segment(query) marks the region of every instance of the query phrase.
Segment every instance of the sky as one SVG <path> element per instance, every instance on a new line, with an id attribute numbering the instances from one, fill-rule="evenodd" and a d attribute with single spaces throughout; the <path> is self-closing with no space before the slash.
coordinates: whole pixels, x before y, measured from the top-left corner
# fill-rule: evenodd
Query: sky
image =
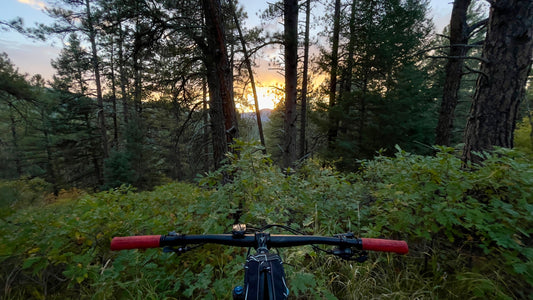
<path id="1" fill-rule="evenodd" d="M 12 61 L 18 68 L 21 73 L 36 74 L 41 74 L 45 79 L 49 79 L 53 76 L 54 71 L 50 65 L 50 61 L 58 56 L 62 45 L 61 40 L 47 41 L 36 41 L 25 37 L 18 33 L 11 31 L 0 31 L 0 53 L 6 52 Z M 0 20 L 4 21 L 8 21 L 18 17 L 22 17 L 26 26 L 38 23 L 49 23 L 53 20 L 44 13 L 43 9 L 50 0 L 0 0 Z M 452 6 L 452 0 L 430 0 L 431 13 L 437 32 L 441 32 L 444 27 L 449 22 Z M 248 19 L 243 26 L 248 28 L 259 25 L 259 18 L 257 13 L 267 7 L 267 1 L 251 0 L 241 0 L 240 2 L 245 8 L 248 14 Z M 259 81 L 267 82 L 279 80 L 279 76 L 276 70 L 269 69 L 267 62 L 269 58 L 277 54 L 265 52 L 262 64 L 260 61 L 260 68 L 256 70 Z"/>

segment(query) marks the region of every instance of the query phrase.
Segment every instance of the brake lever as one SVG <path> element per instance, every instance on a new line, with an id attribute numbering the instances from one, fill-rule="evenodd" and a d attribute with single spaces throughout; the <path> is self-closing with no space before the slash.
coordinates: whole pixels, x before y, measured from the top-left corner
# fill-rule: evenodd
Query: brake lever
<path id="1" fill-rule="evenodd" d="M 360 263 L 364 262 L 368 259 L 367 252 L 365 251 L 358 252 L 354 252 L 351 248 L 347 247 L 348 248 L 336 248 L 330 253 L 332 254 L 339 257 L 344 260 L 351 261 L 356 261 Z M 353 257 L 358 253 L 358 257 Z"/>
<path id="2" fill-rule="evenodd" d="M 348 233 L 336 234 L 333 236 L 338 237 L 342 239 L 343 240 L 347 239 L 351 239 L 355 238 L 355 237 L 354 233 L 350 232 L 346 232 Z"/>
<path id="3" fill-rule="evenodd" d="M 186 246 L 179 247 L 175 247 L 167 246 L 163 248 L 163 252 L 166 253 L 175 253 L 179 255 L 189 251 L 193 249 L 193 248 L 190 247 L 185 245 Z M 181 236 L 181 234 L 179 234 L 174 231 L 170 232 L 169 232 L 168 236 Z"/>
<path id="4" fill-rule="evenodd" d="M 190 246 L 178 247 L 177 248 L 168 246 L 166 247 L 164 247 L 163 250 L 164 253 L 171 253 L 182 254 L 189 251 L 193 249 L 194 248 L 188 247 Z"/>
<path id="5" fill-rule="evenodd" d="M 362 251 L 364 252 L 360 253 L 359 257 L 355 258 L 354 260 L 360 263 L 361 263 L 365 262 L 368 258 L 366 251 Z"/>

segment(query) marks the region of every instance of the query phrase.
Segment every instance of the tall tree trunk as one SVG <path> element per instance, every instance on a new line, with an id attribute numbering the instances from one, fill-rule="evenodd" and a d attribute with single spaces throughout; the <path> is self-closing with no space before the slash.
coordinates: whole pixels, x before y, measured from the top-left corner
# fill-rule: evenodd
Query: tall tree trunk
<path id="1" fill-rule="evenodd" d="M 92 63 L 95 79 L 96 91 L 97 95 L 98 113 L 99 126 L 100 130 L 102 147 L 104 159 L 109 156 L 108 148 L 107 129 L 105 119 L 103 100 L 101 82 L 99 61 L 97 53 L 96 36 L 96 31 L 94 27 L 93 20 L 93 16 L 91 12 L 90 0 L 86 0 L 85 3 L 86 3 L 87 25 L 89 32 L 89 38 L 91 46 L 92 54 Z"/>
<path id="2" fill-rule="evenodd" d="M 227 51 L 220 2 L 219 0 L 202 0 L 202 8 L 204 13 L 207 39 L 207 45 L 204 49 L 205 62 L 209 89 L 210 105 L 210 112 L 212 124 L 212 132 L 214 160 L 215 168 L 220 167 L 225 154 L 228 150 L 227 144 L 232 142 L 234 138 L 238 137 L 238 132 L 237 113 L 235 107 L 233 96 L 233 80 L 232 71 Z"/>
<path id="3" fill-rule="evenodd" d="M 365 130 L 366 108 L 366 99 L 368 91 L 368 69 L 367 69 L 364 74 L 362 90 L 360 101 L 360 114 L 359 125 L 358 132 L 359 130 L 358 139 L 358 145 L 361 150 L 365 147 L 363 141 L 365 134 Z"/>
<path id="4" fill-rule="evenodd" d="M 48 131 L 49 130 L 45 128 L 43 132 L 44 138 L 46 155 L 47 159 L 46 170 L 47 168 L 47 175 L 49 176 L 49 180 L 52 185 L 53 193 L 57 196 L 59 192 L 58 179 L 55 171 L 53 159 L 52 150 L 50 144 L 50 139 Z"/>
<path id="5" fill-rule="evenodd" d="M 137 121 L 142 121 L 142 67 L 143 67 L 141 51 L 142 51 L 142 40 L 143 38 L 140 26 L 139 20 L 140 16 L 136 16 L 136 23 L 134 36 L 134 43 L 132 56 L 133 64 L 133 75 L 134 79 L 133 86 L 133 101 L 135 113 L 137 114 Z"/>
<path id="6" fill-rule="evenodd" d="M 179 145 L 179 141 L 184 127 L 185 127 L 185 122 L 181 129 L 179 125 L 180 121 L 181 111 L 180 105 L 178 100 L 179 96 L 179 89 L 173 97 L 172 106 L 175 119 L 175 123 L 173 137 L 173 158 L 174 164 L 172 168 L 172 178 L 179 180 L 182 180 L 181 156 Z M 185 88 L 186 82 L 185 78 L 182 77 L 182 81 L 180 89 L 183 93 L 183 101 L 187 102 L 186 97 L 186 92 Z"/>
<path id="7" fill-rule="evenodd" d="M 16 127 L 16 122 L 15 118 L 13 114 L 13 105 L 12 103 L 8 101 L 9 109 L 10 109 L 11 133 L 13 142 L 13 152 L 15 163 L 16 170 L 18 177 L 22 176 L 22 169 L 20 155 L 18 143 L 18 137 Z"/>
<path id="8" fill-rule="evenodd" d="M 133 98 L 134 106 L 138 121 L 142 120 L 142 76 L 141 72 L 142 64 L 139 57 L 139 51 L 135 51 L 133 58 L 134 85 Z"/>
<path id="9" fill-rule="evenodd" d="M 99 159 L 99 154 L 95 153 L 95 148 L 93 147 L 88 148 L 90 149 L 93 167 L 94 167 L 95 176 L 97 181 L 100 186 L 104 184 L 103 172 L 101 171 Z M 87 132 L 91 132 L 92 130 L 91 124 L 88 113 L 85 113 L 84 116 L 85 124 L 87 131 Z"/>
<path id="10" fill-rule="evenodd" d="M 112 145 L 113 149 L 118 149 L 119 140 L 118 137 L 118 128 L 117 111 L 116 88 L 115 69 L 114 71 L 115 66 L 114 59 L 115 59 L 114 46 L 114 42 L 112 39 L 111 44 L 110 67 L 111 77 L 112 103 L 113 111 L 112 115 L 113 121 L 113 127 L 114 139 Z"/>
<path id="11" fill-rule="evenodd" d="M 469 32 L 467 22 L 467 13 L 471 0 L 455 0 L 452 11 L 450 23 L 450 35 L 449 40 L 450 44 L 449 53 L 449 57 L 445 69 L 445 78 L 442 102 L 439 115 L 438 124 L 436 130 L 436 137 L 435 144 L 449 146 L 451 141 L 451 136 L 453 128 L 454 114 L 458 101 L 458 94 L 463 73 L 462 69 L 464 60 L 463 58 L 467 52 L 467 45 L 469 38 Z"/>
<path id="12" fill-rule="evenodd" d="M 86 89 L 83 78 L 83 72 L 81 68 L 77 68 L 76 73 L 77 73 L 76 77 L 78 82 L 78 84 L 80 88 L 80 94 L 85 94 Z"/>
<path id="13" fill-rule="evenodd" d="M 305 7 L 306 11 L 305 30 L 304 43 L 303 72 L 301 95 L 300 132 L 300 158 L 305 157 L 306 153 L 306 138 L 307 104 L 308 82 L 308 76 L 309 54 L 309 46 L 310 16 L 311 8 L 310 6 L 311 0 L 307 0 Z"/>
<path id="14" fill-rule="evenodd" d="M 123 114 L 124 124 L 128 124 L 128 116 L 129 112 L 127 90 L 126 88 L 127 84 L 125 65 L 126 62 L 124 58 L 123 46 L 124 42 L 124 33 L 122 29 L 122 25 L 123 24 L 119 23 L 119 36 L 118 47 L 119 45 L 118 52 L 119 60 L 120 86 L 122 98 L 123 110 Z"/>
<path id="15" fill-rule="evenodd" d="M 284 0 L 284 38 L 285 76 L 285 105 L 284 128 L 283 167 L 291 167 L 297 158 L 297 150 L 296 146 L 297 128 L 296 129 L 297 109 L 296 105 L 297 97 L 297 82 L 298 42 L 298 0 Z"/>
<path id="16" fill-rule="evenodd" d="M 244 56 L 244 60 L 247 70 L 248 71 L 252 89 L 254 100 L 254 104 L 257 122 L 260 139 L 261 144 L 264 148 L 263 149 L 263 153 L 266 154 L 266 148 L 261 117 L 258 101 L 258 99 L 255 82 L 254 76 L 252 68 L 248 51 L 247 52 L 246 42 L 244 38 L 236 12 L 236 5 L 232 0 L 232 11 L 235 24 L 237 30 L 239 35 L 239 38 Z"/>
<path id="17" fill-rule="evenodd" d="M 352 84 L 353 72 L 355 61 L 354 56 L 355 52 L 356 32 L 355 21 L 356 23 L 356 12 L 357 4 L 356 0 L 353 0 L 351 4 L 351 10 L 349 24 L 349 40 L 348 44 L 346 61 L 346 65 L 343 71 L 340 89 L 339 99 L 338 101 L 342 108 L 346 103 L 347 99 L 352 99 L 349 95 L 351 92 Z M 339 124 L 339 129 L 341 133 L 346 132 L 346 124 Z"/>
<path id="18" fill-rule="evenodd" d="M 465 132 L 465 145 L 463 153 L 463 161 L 480 162 L 483 158 L 473 154 L 474 151 L 490 150 L 495 146 L 505 147 L 509 148 L 513 147 L 513 137 L 519 104 L 525 93 L 525 86 L 530 68 L 533 48 L 533 1 L 510 0 L 508 1 L 494 1 L 491 6 L 487 33 L 483 48 L 482 58 L 486 61 L 482 62 L 473 102 Z"/>
<path id="19" fill-rule="evenodd" d="M 137 120 L 138 122 L 142 121 L 142 81 L 143 57 L 142 53 L 143 47 L 143 40 L 145 32 L 142 31 L 140 20 L 142 17 L 138 12 L 135 18 L 135 24 L 134 43 L 132 56 L 133 62 L 133 74 L 134 78 L 133 89 L 133 99 L 135 111 L 137 115 Z M 139 1 L 135 1 L 136 11 L 140 12 Z"/>
<path id="20" fill-rule="evenodd" d="M 222 161 L 228 149 L 226 134 L 222 98 L 220 94 L 220 83 L 216 74 L 216 68 L 215 63 L 209 56 L 206 60 L 207 79 L 209 92 L 209 111 L 213 152 L 214 168 L 217 169 L 222 165 Z"/>
<path id="21" fill-rule="evenodd" d="M 204 157 L 204 172 L 208 172 L 210 168 L 210 164 L 209 145 L 208 140 L 209 142 L 209 129 L 208 131 L 209 125 L 208 111 L 207 90 L 207 84 L 206 79 L 204 76 L 202 79 L 202 90 L 203 112 L 203 116 L 204 130 L 203 135 Z"/>
<path id="22" fill-rule="evenodd" d="M 340 0 L 335 0 L 334 13 L 334 21 L 332 41 L 331 66 L 330 78 L 329 95 L 329 119 L 328 142 L 328 146 L 331 148 L 337 136 L 338 127 L 337 120 L 338 119 L 335 115 L 336 97 L 337 76 L 338 68 L 338 49 L 339 45 L 340 25 Z"/>

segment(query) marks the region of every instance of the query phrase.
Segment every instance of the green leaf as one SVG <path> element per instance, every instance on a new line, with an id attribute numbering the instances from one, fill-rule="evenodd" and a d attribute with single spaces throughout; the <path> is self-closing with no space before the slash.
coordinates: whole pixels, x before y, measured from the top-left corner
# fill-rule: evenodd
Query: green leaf
<path id="1" fill-rule="evenodd" d="M 23 269 L 27 269 L 29 268 L 36 263 L 42 260 L 44 258 L 37 256 L 33 257 L 31 257 L 25 260 L 22 266 Z"/>
<path id="2" fill-rule="evenodd" d="M 298 296 L 312 289 L 316 286 L 316 281 L 314 275 L 309 273 L 294 273 L 291 278 L 289 282 L 289 288 L 292 293 L 296 296 Z"/>

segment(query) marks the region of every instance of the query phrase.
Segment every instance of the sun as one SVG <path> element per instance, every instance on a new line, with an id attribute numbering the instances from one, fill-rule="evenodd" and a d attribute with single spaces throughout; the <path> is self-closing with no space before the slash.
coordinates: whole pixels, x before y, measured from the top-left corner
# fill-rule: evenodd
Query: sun
<path id="1" fill-rule="evenodd" d="M 256 89 L 258 100 L 259 110 L 267 109 L 274 110 L 279 103 L 283 101 L 284 97 L 284 91 L 283 84 L 279 83 L 279 81 L 273 80 L 266 84 L 264 83 L 256 85 Z M 245 94 L 241 97 L 239 97 L 240 100 L 236 102 L 237 110 L 243 113 L 249 113 L 255 111 L 254 97 L 250 86 L 248 86 Z"/>
<path id="2" fill-rule="evenodd" d="M 262 86 L 257 86 L 256 90 L 258 98 L 259 109 L 274 109 L 279 102 L 283 99 L 283 90 L 277 82 L 272 82 L 271 84 Z M 254 109 L 254 99 L 253 94 L 250 90 L 250 92 L 246 97 L 250 108 L 249 109 L 253 111 Z"/>
<path id="3" fill-rule="evenodd" d="M 256 87 L 257 96 L 258 98 L 258 102 L 260 110 L 263 109 L 274 109 L 274 108 L 277 103 L 275 95 L 271 93 L 270 88 L 268 87 Z M 248 102 L 252 105 L 254 105 L 254 99 L 253 94 L 249 94 L 247 98 Z"/>

